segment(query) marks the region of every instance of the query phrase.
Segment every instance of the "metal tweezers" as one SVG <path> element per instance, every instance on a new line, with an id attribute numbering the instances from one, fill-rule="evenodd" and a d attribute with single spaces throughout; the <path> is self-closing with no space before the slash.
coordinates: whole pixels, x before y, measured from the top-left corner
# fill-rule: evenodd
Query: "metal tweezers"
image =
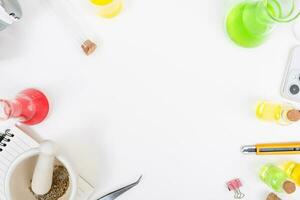
<path id="1" fill-rule="evenodd" d="M 138 180 L 135 182 L 131 184 L 114 191 L 105 195 L 104 196 L 97 199 L 98 200 L 113 200 L 117 198 L 118 197 L 132 188 L 139 184 L 142 178 L 142 176 L 140 176 Z"/>

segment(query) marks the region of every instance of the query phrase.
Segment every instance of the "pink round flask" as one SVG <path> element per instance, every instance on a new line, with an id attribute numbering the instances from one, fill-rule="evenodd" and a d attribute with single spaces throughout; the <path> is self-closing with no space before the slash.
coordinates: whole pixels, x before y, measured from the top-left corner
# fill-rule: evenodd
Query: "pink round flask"
<path id="1" fill-rule="evenodd" d="M 40 91 L 36 89 L 26 89 L 17 94 L 17 95 L 14 100 L 13 98 L 12 100 L 0 99 L 0 119 L 3 120 L 7 120 L 13 118 L 18 118 L 20 122 L 21 122 L 28 125 L 33 125 L 37 124 L 41 122 L 47 117 L 49 110 L 49 103 L 47 97 Z"/>

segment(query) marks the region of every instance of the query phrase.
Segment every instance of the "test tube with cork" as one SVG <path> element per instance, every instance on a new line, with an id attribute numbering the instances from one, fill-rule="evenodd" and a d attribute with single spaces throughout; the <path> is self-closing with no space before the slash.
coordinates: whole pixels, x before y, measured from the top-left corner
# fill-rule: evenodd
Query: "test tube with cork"
<path id="1" fill-rule="evenodd" d="M 275 191 L 280 193 L 284 193 L 289 194 L 294 193 L 296 190 L 296 185 L 290 180 L 289 180 L 288 176 L 285 171 L 278 167 L 272 164 L 265 164 L 261 169 L 259 173 L 260 179 L 267 185 Z"/>
<path id="2" fill-rule="evenodd" d="M 296 108 L 289 104 L 283 103 L 277 103 L 269 101 L 261 101 L 257 103 L 256 108 L 256 117 L 261 120 L 266 121 L 275 122 L 282 125 L 287 125 L 296 122 L 300 120 L 300 110 Z"/>
<path id="3" fill-rule="evenodd" d="M 97 46 L 96 42 L 92 39 L 91 32 L 91 31 L 88 27 L 86 22 L 83 19 L 83 17 L 79 11 L 69 0 L 46 0 L 45 2 L 52 8 L 56 15 L 60 17 L 65 25 L 70 29 L 74 38 L 83 51 L 86 55 L 90 55 L 96 50 Z"/>

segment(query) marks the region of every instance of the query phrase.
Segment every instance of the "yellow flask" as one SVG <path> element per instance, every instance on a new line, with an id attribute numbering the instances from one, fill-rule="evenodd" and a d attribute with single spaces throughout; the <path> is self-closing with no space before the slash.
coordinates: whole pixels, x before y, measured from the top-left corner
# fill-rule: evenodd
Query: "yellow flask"
<path id="1" fill-rule="evenodd" d="M 288 162 L 287 162 L 283 165 L 283 169 L 289 177 L 291 179 L 299 186 L 300 186 L 300 164 L 292 161 Z"/>
<path id="2" fill-rule="evenodd" d="M 296 121 L 300 120 L 300 114 L 299 110 L 294 109 L 292 106 L 285 104 L 274 103 L 269 101 L 262 101 L 257 104 L 256 109 L 256 116 L 257 118 L 265 121 L 269 121 L 276 122 L 279 124 L 289 124 Z"/>
<path id="3" fill-rule="evenodd" d="M 123 1 L 121 0 L 90 0 L 92 4 L 96 6 L 98 10 L 98 14 L 102 17 L 107 18 L 112 18 L 120 14 L 120 13 L 123 9 Z"/>

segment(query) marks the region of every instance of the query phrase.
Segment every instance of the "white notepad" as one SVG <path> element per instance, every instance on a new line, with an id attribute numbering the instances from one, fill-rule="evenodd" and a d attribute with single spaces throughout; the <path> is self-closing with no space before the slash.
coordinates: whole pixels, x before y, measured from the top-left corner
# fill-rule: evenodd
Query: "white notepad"
<path id="1" fill-rule="evenodd" d="M 21 154 L 26 151 L 39 146 L 39 143 L 27 134 L 17 127 L 10 122 L 1 122 L 0 125 L 0 200 L 6 200 L 4 194 L 4 188 L 5 178 L 8 170 L 13 161 Z M 95 188 L 89 183 L 83 177 L 79 176 L 77 197 L 76 200 L 87 200 L 92 194 Z"/>

